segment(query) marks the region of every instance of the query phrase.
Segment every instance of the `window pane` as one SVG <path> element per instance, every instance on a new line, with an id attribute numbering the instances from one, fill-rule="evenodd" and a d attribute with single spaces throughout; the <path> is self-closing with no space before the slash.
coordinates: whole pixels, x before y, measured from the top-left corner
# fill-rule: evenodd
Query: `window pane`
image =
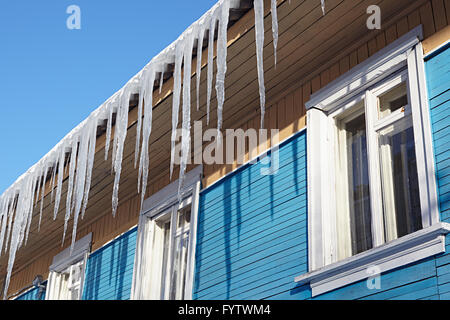
<path id="1" fill-rule="evenodd" d="M 184 232 L 184 233 L 176 237 L 174 243 L 175 246 L 173 270 L 171 283 L 170 296 L 170 300 L 180 300 L 184 299 L 184 294 L 186 273 L 187 257 L 189 238 L 189 232 Z"/>
<path id="2" fill-rule="evenodd" d="M 380 152 L 382 172 L 383 200 L 383 204 L 386 234 L 386 241 L 390 241 L 405 235 L 421 229 L 422 227 L 418 180 L 415 151 L 414 135 L 410 117 L 409 119 L 393 125 L 381 131 L 379 136 L 380 142 Z"/>
<path id="3" fill-rule="evenodd" d="M 164 233 L 163 248 L 162 269 L 162 274 L 161 293 L 161 297 L 163 300 L 165 296 L 166 284 L 166 273 L 168 269 L 168 264 L 170 245 L 170 221 L 165 223 L 163 229 Z"/>
<path id="4" fill-rule="evenodd" d="M 347 161 L 348 183 L 349 208 L 352 250 L 352 254 L 356 254 L 372 248 L 371 219 L 370 200 L 367 151 L 366 136 L 365 117 L 364 114 L 355 119 L 347 122 L 345 126 L 347 143 Z"/>
<path id="5" fill-rule="evenodd" d="M 408 105 L 407 88 L 406 83 L 403 82 L 397 86 L 382 95 L 378 98 L 379 114 L 379 119 L 383 118 L 387 116 L 393 112 L 399 109 Z"/>

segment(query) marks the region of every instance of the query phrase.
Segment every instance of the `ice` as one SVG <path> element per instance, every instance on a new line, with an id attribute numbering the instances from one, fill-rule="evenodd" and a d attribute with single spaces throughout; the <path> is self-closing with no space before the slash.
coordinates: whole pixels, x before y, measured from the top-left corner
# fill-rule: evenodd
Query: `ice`
<path id="1" fill-rule="evenodd" d="M 209 126 L 210 112 L 210 108 L 212 88 L 213 76 L 213 68 L 214 46 L 214 40 L 215 28 L 217 19 L 215 11 L 213 12 L 211 17 L 209 21 L 209 29 L 208 46 L 207 69 L 207 123 Z"/>
<path id="2" fill-rule="evenodd" d="M 51 202 L 53 202 L 54 198 L 55 181 L 56 175 L 56 168 L 58 164 L 58 162 L 59 161 L 55 160 L 55 167 L 54 165 L 52 174 L 51 183 L 52 187 L 51 194 Z"/>
<path id="3" fill-rule="evenodd" d="M 139 94 L 138 109 L 137 123 L 136 132 L 136 136 L 135 155 L 134 168 L 138 167 L 137 166 L 138 159 L 140 146 L 141 135 L 142 121 L 143 100 L 144 93 L 143 90 L 143 86 L 141 85 Z M 145 76 L 144 79 L 140 79 L 142 84 L 145 80 Z"/>
<path id="4" fill-rule="evenodd" d="M 198 29 L 198 34 L 197 51 L 197 55 L 196 60 L 197 58 L 196 71 L 196 97 L 197 111 L 199 111 L 200 101 L 200 91 L 201 71 L 202 59 L 202 55 L 203 49 L 202 51 L 204 36 L 205 31 L 202 24 Z"/>
<path id="5" fill-rule="evenodd" d="M 144 103 L 144 111 L 143 136 L 141 152 L 140 159 L 138 179 L 138 192 L 141 191 L 141 209 L 145 197 L 147 184 L 148 180 L 149 160 L 149 141 L 152 129 L 153 97 L 153 90 L 155 79 L 155 71 L 152 65 L 145 74 L 143 83 L 141 83 L 142 92 Z M 142 188 L 140 186 L 142 181 Z"/>
<path id="6" fill-rule="evenodd" d="M 227 30 L 229 18 L 230 1 L 224 1 L 220 9 L 219 28 L 218 32 L 217 47 L 217 56 L 216 61 L 217 65 L 216 84 L 216 90 L 218 106 L 217 105 L 218 124 L 217 122 L 218 138 L 218 143 L 220 146 L 221 140 L 221 134 L 220 134 L 222 126 L 223 119 L 222 119 L 224 100 L 225 102 L 225 79 L 227 68 Z"/>
<path id="7" fill-rule="evenodd" d="M 108 158 L 108 153 L 110 146 L 111 137 L 112 125 L 112 117 L 113 113 L 112 102 L 110 101 L 108 101 L 105 110 L 107 114 L 107 125 L 106 132 L 105 151 L 105 162 Z"/>
<path id="8" fill-rule="evenodd" d="M 90 131 L 88 156 L 86 174 L 86 178 L 84 194 L 84 198 L 81 216 L 83 220 L 88 202 L 89 195 L 91 183 L 94 162 L 96 145 L 97 131 L 98 120 L 96 116 L 93 120 L 89 129 Z"/>
<path id="9" fill-rule="evenodd" d="M 257 68 L 259 87 L 260 102 L 261 114 L 261 128 L 264 128 L 265 102 L 265 97 L 264 74 L 263 58 L 264 36 L 264 0 L 254 0 L 255 20 L 255 28 L 256 46 L 257 64 Z"/>
<path id="10" fill-rule="evenodd" d="M 162 70 L 161 73 L 161 75 L 159 87 L 159 94 L 161 94 L 163 85 L 164 83 L 164 70 Z"/>
<path id="11" fill-rule="evenodd" d="M 46 164 L 45 167 L 42 179 L 41 195 L 40 204 L 40 210 L 39 219 L 38 232 L 40 231 L 40 227 L 41 225 L 43 208 L 45 191 L 45 181 L 47 176 L 48 170 L 48 168 Z"/>
<path id="12" fill-rule="evenodd" d="M 59 152 L 58 169 L 58 173 L 56 189 L 56 193 L 54 209 L 54 214 L 53 219 L 55 220 L 57 216 L 60 204 L 62 189 L 63 176 L 65 155 L 65 148 L 61 148 Z M 56 171 L 56 164 L 54 170 Z"/>
<path id="13" fill-rule="evenodd" d="M 321 4 L 323 15 L 325 15 L 325 0 L 321 0 Z"/>
<path id="14" fill-rule="evenodd" d="M 73 193 L 74 179 L 76 163 L 76 158 L 78 146 L 78 140 L 74 138 L 71 144 L 71 152 L 69 168 L 68 189 L 67 193 L 66 202 L 66 211 L 64 221 L 64 228 L 62 240 L 62 246 L 64 243 L 67 227 L 68 222 L 71 214 L 72 204 L 72 197 Z"/>
<path id="15" fill-rule="evenodd" d="M 76 171 L 73 199 L 74 206 L 73 217 L 72 241 L 71 246 L 70 253 L 72 253 L 76 237 L 76 233 L 78 224 L 78 220 L 81 210 L 85 191 L 85 187 L 87 171 L 87 166 L 89 151 L 89 145 L 90 135 L 92 131 L 92 127 L 95 119 L 91 119 L 87 124 L 80 136 L 80 142 L 77 162 Z"/>
<path id="16" fill-rule="evenodd" d="M 1 209 L 0 224 L 1 228 L 0 229 L 0 256 L 2 251 L 4 242 L 8 218 L 10 210 L 9 209 L 12 204 L 13 204 L 9 198 L 5 196 L 5 197 L 2 198 L 2 204 Z"/>
<path id="17" fill-rule="evenodd" d="M 172 111 L 172 123 L 171 146 L 171 151 L 170 174 L 170 178 L 172 178 L 175 156 L 176 131 L 178 126 L 179 107 L 180 103 L 181 81 L 181 72 L 183 53 L 183 41 L 181 41 L 176 44 L 175 53 L 175 68 L 173 76 L 174 80 L 173 94 Z"/>
<path id="18" fill-rule="evenodd" d="M 274 55 L 275 67 L 276 69 L 277 61 L 277 55 L 278 35 L 278 26 L 277 7 L 277 0 L 271 0 L 271 5 L 272 25 L 273 41 L 274 51 Z"/>
<path id="19" fill-rule="evenodd" d="M 131 87 L 125 86 L 122 90 L 120 95 L 116 121 L 114 141 L 113 152 L 113 161 L 115 176 L 113 188 L 112 205 L 112 213 L 114 217 L 115 217 L 118 206 L 118 201 L 119 185 L 122 167 L 123 152 L 124 148 L 124 143 L 127 135 L 128 119 L 129 104 L 131 92 Z"/>
<path id="20" fill-rule="evenodd" d="M 179 191 L 178 193 L 179 199 L 181 190 L 184 180 L 184 176 L 188 160 L 191 137 L 190 139 L 191 128 L 190 124 L 191 116 L 190 112 L 191 104 L 191 99 L 190 95 L 191 89 L 191 78 L 192 54 L 194 41 L 197 29 L 193 28 L 186 34 L 186 38 L 184 42 L 184 58 L 183 91 L 182 120 L 182 125 L 181 156 L 179 178 Z"/>

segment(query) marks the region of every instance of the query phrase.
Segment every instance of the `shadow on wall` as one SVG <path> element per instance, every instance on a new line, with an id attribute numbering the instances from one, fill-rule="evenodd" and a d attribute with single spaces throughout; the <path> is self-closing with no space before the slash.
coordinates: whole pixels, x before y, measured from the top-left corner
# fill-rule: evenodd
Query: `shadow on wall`
<path id="1" fill-rule="evenodd" d="M 129 300 L 130 296 L 132 279 L 137 228 L 134 228 L 91 255 L 88 260 L 83 295 L 83 300 Z"/>
<path id="2" fill-rule="evenodd" d="M 292 290 L 298 289 L 293 280 L 295 276 L 305 271 L 307 263 L 306 196 L 306 130 L 297 134 L 281 144 L 279 149 L 280 169 L 273 175 L 262 175 L 260 170 L 269 166 L 261 161 L 243 166 L 216 184 L 202 191 L 200 198 L 195 262 L 194 299 L 206 300 L 225 299 L 230 300 L 265 299 L 281 294 L 290 296 Z M 293 296 L 298 296 L 294 291 Z"/>

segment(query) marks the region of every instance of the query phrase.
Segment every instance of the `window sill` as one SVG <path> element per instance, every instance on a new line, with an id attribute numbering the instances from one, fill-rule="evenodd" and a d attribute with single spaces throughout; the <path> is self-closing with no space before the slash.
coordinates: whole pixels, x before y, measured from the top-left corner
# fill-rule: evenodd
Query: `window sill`
<path id="1" fill-rule="evenodd" d="M 445 252 L 445 235 L 450 232 L 450 224 L 446 223 L 437 223 L 432 226 L 421 230 L 390 242 L 378 247 L 324 267 L 314 271 L 301 275 L 295 278 L 295 282 L 299 284 L 305 284 L 310 283 L 313 297 L 336 289 L 367 278 L 371 276 L 367 271 L 370 266 L 375 266 L 379 267 L 380 272 L 385 272 L 441 253 Z"/>

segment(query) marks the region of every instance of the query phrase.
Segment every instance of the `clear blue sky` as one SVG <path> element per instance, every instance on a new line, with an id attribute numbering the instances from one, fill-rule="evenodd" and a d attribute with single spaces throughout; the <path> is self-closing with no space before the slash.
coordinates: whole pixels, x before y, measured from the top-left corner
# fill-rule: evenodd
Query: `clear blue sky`
<path id="1" fill-rule="evenodd" d="M 12 1 L 1 1 L 0 10 L 0 195 L 22 174 L 41 158 L 69 132 L 146 65 L 151 59 L 173 41 L 192 23 L 213 6 L 216 0 L 168 0 L 164 1 L 148 0 L 38 0 L 16 0 Z M 81 30 L 69 30 L 66 26 L 67 15 L 66 10 L 69 5 L 78 5 L 81 10 Z"/>

